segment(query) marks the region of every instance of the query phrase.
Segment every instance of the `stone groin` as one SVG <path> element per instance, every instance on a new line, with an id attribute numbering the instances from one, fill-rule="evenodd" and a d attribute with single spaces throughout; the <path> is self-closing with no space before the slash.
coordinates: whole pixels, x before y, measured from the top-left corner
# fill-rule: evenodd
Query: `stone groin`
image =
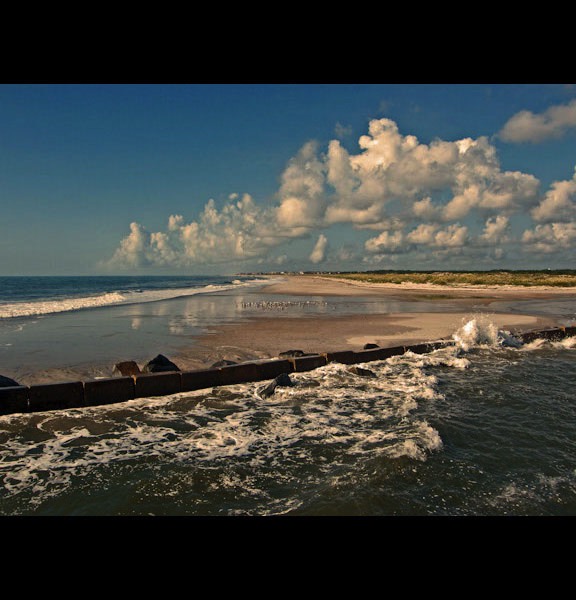
<path id="1" fill-rule="evenodd" d="M 258 360 L 191 371 L 137 372 L 131 375 L 74 382 L 53 383 L 27 386 L 11 385 L 0 387 L 0 415 L 89 407 L 119 403 L 140 398 L 163 396 L 222 386 L 272 380 L 282 375 L 310 371 L 334 362 L 350 365 L 382 360 L 409 352 L 423 354 L 453 344 L 452 339 L 392 347 L 372 347 L 357 351 L 344 350 L 325 353 L 296 355 L 278 359 Z M 529 343 L 537 339 L 558 340 L 576 335 L 576 327 L 560 327 L 552 329 L 526 332 L 515 336 L 525 343 Z"/>

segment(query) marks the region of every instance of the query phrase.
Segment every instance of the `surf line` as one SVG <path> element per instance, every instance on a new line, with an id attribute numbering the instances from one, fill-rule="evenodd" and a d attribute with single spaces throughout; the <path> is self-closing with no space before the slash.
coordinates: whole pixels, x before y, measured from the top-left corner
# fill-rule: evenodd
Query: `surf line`
<path id="1" fill-rule="evenodd" d="M 410 352 L 417 354 L 424 354 L 455 344 L 453 338 L 404 346 L 369 348 L 357 351 L 347 350 L 274 359 L 260 360 L 190 371 L 174 371 L 155 373 L 138 373 L 133 375 L 83 381 L 42 384 L 27 386 L 20 385 L 0 387 L 0 415 L 91 407 L 119 403 L 140 398 L 159 397 L 215 387 L 271 380 L 286 374 L 310 371 L 334 362 L 349 365 L 382 360 Z M 523 332 L 515 336 L 523 345 L 538 339 L 555 341 L 576 335 L 576 326 Z"/>

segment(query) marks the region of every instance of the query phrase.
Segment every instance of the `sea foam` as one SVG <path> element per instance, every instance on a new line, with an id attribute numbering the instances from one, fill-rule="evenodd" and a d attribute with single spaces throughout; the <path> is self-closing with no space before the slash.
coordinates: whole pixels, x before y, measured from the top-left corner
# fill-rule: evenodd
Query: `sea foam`
<path id="1" fill-rule="evenodd" d="M 259 396 L 260 383 L 241 384 L 158 398 L 132 400 L 119 406 L 64 410 L 56 414 L 17 415 L 0 418 L 0 436 L 7 426 L 12 433 L 4 438 L 0 454 L 0 497 L 27 497 L 29 503 L 40 503 L 66 491 L 79 476 L 97 483 L 103 472 L 118 472 L 135 460 L 151 464 L 194 465 L 195 470 L 208 469 L 224 479 L 234 473 L 234 469 L 246 469 L 258 476 L 241 494 L 264 501 L 259 507 L 260 514 L 282 512 L 287 506 L 277 506 L 264 492 L 268 474 L 276 481 L 282 476 L 288 485 L 318 485 L 326 476 L 353 474 L 358 460 L 391 459 L 426 461 L 429 455 L 443 448 L 439 432 L 417 414 L 418 404 L 433 402 L 439 398 L 436 376 L 426 372 L 423 356 L 413 355 L 400 360 L 365 363 L 364 368 L 374 373 L 374 377 L 361 376 L 343 364 L 333 363 L 309 372 L 291 374 L 294 386 L 279 387 L 270 399 Z M 430 364 L 441 364 L 441 358 L 438 354 Z M 445 351 L 446 364 L 451 364 L 451 356 Z M 222 486 L 218 478 L 213 485 Z"/>
<path id="2" fill-rule="evenodd" d="M 570 336 L 558 341 L 553 342 L 552 345 L 557 348 L 570 349 L 576 348 L 576 336 Z"/>

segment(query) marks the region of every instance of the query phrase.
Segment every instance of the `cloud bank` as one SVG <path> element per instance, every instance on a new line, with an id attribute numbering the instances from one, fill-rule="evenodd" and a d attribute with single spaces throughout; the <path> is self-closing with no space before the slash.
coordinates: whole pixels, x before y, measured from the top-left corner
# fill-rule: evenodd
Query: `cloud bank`
<path id="1" fill-rule="evenodd" d="M 576 178 L 556 182 L 543 194 L 538 179 L 529 173 L 502 170 L 494 144 L 486 137 L 422 143 L 413 135 L 403 135 L 394 121 L 383 118 L 372 120 L 353 151 L 346 149 L 340 140 L 334 139 L 323 148 L 316 142 L 307 142 L 287 164 L 272 202 L 260 205 L 248 194 L 232 194 L 220 208 L 210 199 L 196 219 L 189 222 L 181 215 L 170 215 L 165 231 L 149 232 L 138 222 L 131 223 L 129 235 L 121 242 L 107 266 L 118 269 L 153 267 L 188 268 L 212 265 L 262 265 L 299 264 L 298 269 L 332 263 L 332 268 L 351 269 L 364 265 L 394 265 L 403 260 L 411 260 L 412 268 L 458 265 L 458 261 L 495 266 L 513 252 L 532 256 L 539 252 L 548 255 L 576 247 Z M 576 124 L 576 101 L 564 107 L 554 107 L 539 117 L 527 112 L 514 115 L 500 133 L 500 138 L 514 141 L 543 139 Z M 332 231 L 342 227 L 352 228 L 359 241 L 355 247 L 333 244 Z M 287 248 L 294 249 L 293 240 L 300 240 L 299 248 L 307 248 L 301 256 L 288 257 Z"/>

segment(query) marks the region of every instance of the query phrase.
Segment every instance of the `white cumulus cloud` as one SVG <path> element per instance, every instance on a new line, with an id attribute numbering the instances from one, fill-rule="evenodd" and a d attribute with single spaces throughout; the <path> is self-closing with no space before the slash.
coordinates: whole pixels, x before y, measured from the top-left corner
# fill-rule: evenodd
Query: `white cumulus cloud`
<path id="1" fill-rule="evenodd" d="M 504 141 L 517 143 L 526 142 L 538 143 L 549 139 L 558 138 L 565 134 L 568 130 L 576 127 L 576 99 L 566 104 L 553 106 L 539 114 L 526 110 L 521 111 L 510 118 L 499 133 L 499 137 Z"/>
<path id="2" fill-rule="evenodd" d="M 435 140 L 428 144 L 421 143 L 412 135 L 403 136 L 394 122 L 387 118 L 371 121 L 368 134 L 359 139 L 360 152 L 352 155 L 335 140 L 329 144 L 326 160 L 327 170 L 327 182 L 335 191 L 326 210 L 326 224 L 342 222 L 365 226 L 395 215 L 410 214 L 417 217 L 455 221 L 466 217 L 472 210 L 513 212 L 536 203 L 539 183 L 534 176 L 516 171 L 502 171 L 496 155 L 496 149 L 485 136 L 477 139 L 466 138 L 452 142 Z"/>
<path id="3" fill-rule="evenodd" d="M 388 231 L 384 231 L 377 236 L 377 237 L 369 239 L 365 242 L 365 248 L 367 252 L 374 253 L 378 253 L 387 252 L 391 253 L 403 250 L 404 234 L 400 231 L 391 233 Z"/>
<path id="4" fill-rule="evenodd" d="M 181 215 L 173 215 L 169 217 L 166 231 L 149 233 L 141 224 L 132 223 L 130 233 L 120 244 L 110 262 L 111 266 L 140 267 L 150 265 L 174 267 L 185 267 L 198 264 L 214 264 L 246 260 L 260 257 L 284 241 L 282 228 L 279 228 L 272 210 L 260 208 L 249 195 L 245 193 L 240 200 L 234 198 L 219 210 L 213 200 L 207 202 L 197 220 L 187 223 Z"/>
<path id="5" fill-rule="evenodd" d="M 576 170 L 571 180 L 553 182 L 551 186 L 550 190 L 546 193 L 539 205 L 532 210 L 532 216 L 536 222 L 540 222 L 569 221 L 576 218 Z"/>
<path id="6" fill-rule="evenodd" d="M 576 250 L 576 170 L 571 180 L 557 181 L 553 183 L 538 205 L 531 212 L 532 217 L 537 224 L 533 229 L 526 229 L 521 237 L 526 249 L 532 252 L 538 252 L 546 254 L 561 253 L 566 257 L 566 250 Z"/>
<path id="7" fill-rule="evenodd" d="M 503 215 L 498 215 L 498 216 L 490 218 L 486 221 L 484 230 L 480 237 L 480 241 L 484 242 L 490 245 L 502 244 L 508 242 L 509 240 L 510 219 Z"/>
<path id="8" fill-rule="evenodd" d="M 554 253 L 563 250 L 567 250 L 576 247 L 576 223 L 572 222 L 568 223 L 553 223 L 537 225 L 533 230 L 526 230 L 522 237 L 522 241 L 530 251 L 547 253 Z"/>
<path id="9" fill-rule="evenodd" d="M 137 268 L 146 266 L 152 262 L 149 256 L 149 249 L 151 241 L 151 235 L 139 224 L 135 222 L 130 224 L 130 233 L 126 238 L 121 241 L 120 245 L 114 254 L 110 262 L 114 264 Z"/>

